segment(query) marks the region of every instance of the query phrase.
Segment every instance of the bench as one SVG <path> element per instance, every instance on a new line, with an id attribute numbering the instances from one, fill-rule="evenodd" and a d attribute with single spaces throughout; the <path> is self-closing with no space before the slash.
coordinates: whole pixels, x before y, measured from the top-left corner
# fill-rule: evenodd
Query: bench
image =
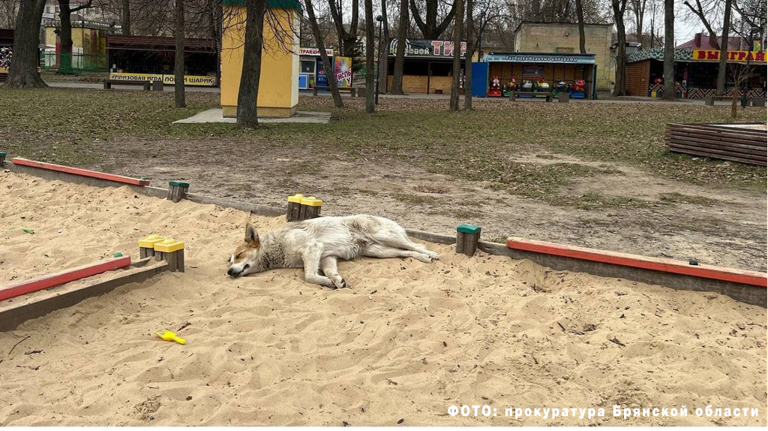
<path id="1" fill-rule="evenodd" d="M 103 88 L 106 90 L 111 89 L 113 85 L 143 85 L 143 90 L 148 91 L 152 90 L 155 91 L 163 91 L 163 85 L 162 81 L 157 80 L 151 81 L 133 81 L 111 80 L 105 80 L 103 83 Z"/>
<path id="2" fill-rule="evenodd" d="M 363 92 L 358 93 L 357 88 L 351 87 L 353 88 L 347 87 L 340 87 L 338 88 L 339 92 L 348 91 L 350 92 L 351 97 L 357 97 L 358 94 L 362 94 Z M 317 96 L 318 94 L 318 90 L 321 90 L 330 91 L 330 87 L 328 86 L 315 86 L 313 89 L 313 96 Z"/>
<path id="3" fill-rule="evenodd" d="M 714 101 L 730 101 L 733 99 L 732 96 L 716 96 L 710 95 L 705 98 L 705 106 L 714 106 Z M 750 98 L 751 105 L 755 107 L 765 107 L 766 105 L 765 99 L 761 98 Z M 737 98 L 740 102 L 741 97 Z"/>
<path id="4" fill-rule="evenodd" d="M 537 92 L 537 91 L 532 92 L 528 91 L 512 91 L 510 94 L 509 100 L 514 102 L 516 98 L 522 95 L 530 95 L 534 98 L 541 95 L 545 96 L 547 102 L 552 102 L 552 92 L 550 91 Z"/>
<path id="5" fill-rule="evenodd" d="M 717 100 L 718 101 L 728 101 L 732 100 L 732 96 L 716 96 L 710 95 L 705 98 L 705 105 L 710 106 L 714 106 L 714 102 Z"/>

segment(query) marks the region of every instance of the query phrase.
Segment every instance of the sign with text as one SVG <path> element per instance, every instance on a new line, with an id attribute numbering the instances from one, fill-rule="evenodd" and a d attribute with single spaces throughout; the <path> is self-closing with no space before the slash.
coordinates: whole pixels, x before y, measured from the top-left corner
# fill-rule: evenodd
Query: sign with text
<path id="1" fill-rule="evenodd" d="M 486 62 L 502 62 L 525 63 L 546 63 L 569 64 L 595 64 L 595 56 L 564 55 L 550 54 L 521 54 L 512 53 L 508 54 L 488 54 L 484 57 Z"/>
<path id="2" fill-rule="evenodd" d="M 405 55 L 412 57 L 431 57 L 436 58 L 453 57 L 455 43 L 451 41 L 427 40 L 420 40 L 406 39 Z M 390 46 L 390 56 L 395 56 L 397 51 L 398 39 L 392 39 Z M 460 53 L 461 57 L 464 57 L 466 52 L 466 42 L 461 42 Z"/>
<path id="3" fill-rule="evenodd" d="M 175 76 L 171 74 L 152 74 L 130 73 L 110 73 L 109 79 L 116 81 L 161 81 L 165 84 L 171 85 L 175 84 Z M 201 76 L 185 75 L 185 85 L 190 86 L 216 86 L 216 76 Z"/>
<path id="4" fill-rule="evenodd" d="M 314 48 L 300 47 L 300 51 L 299 54 L 303 56 L 320 56 L 320 51 L 318 48 Z M 325 49 L 327 55 L 329 56 L 333 56 L 333 50 L 331 49 Z"/>
<path id="5" fill-rule="evenodd" d="M 766 51 L 727 51 L 727 61 L 732 62 L 745 62 L 749 59 L 750 62 L 766 63 Z M 719 61 L 720 57 L 720 50 L 707 50 L 697 49 L 694 50 L 692 59 L 695 61 Z"/>

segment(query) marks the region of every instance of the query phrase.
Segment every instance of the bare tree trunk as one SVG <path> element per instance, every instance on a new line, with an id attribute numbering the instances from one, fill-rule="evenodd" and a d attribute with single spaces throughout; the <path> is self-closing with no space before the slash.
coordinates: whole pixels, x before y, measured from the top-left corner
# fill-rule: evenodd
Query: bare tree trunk
<path id="1" fill-rule="evenodd" d="M 374 49 L 374 25 L 372 0 L 365 0 L 365 12 L 366 34 L 366 99 L 365 104 L 367 113 L 373 113 L 375 110 L 375 83 L 374 85 L 375 77 L 374 58 L 375 54 Z"/>
<path id="2" fill-rule="evenodd" d="M 186 108 L 185 97 L 185 84 L 184 80 L 185 72 L 185 21 L 184 0 L 175 0 L 175 40 L 176 44 L 175 49 L 175 63 L 174 67 L 175 83 L 175 108 Z"/>
<path id="3" fill-rule="evenodd" d="M 472 58 L 475 50 L 474 43 L 474 28 L 473 11 L 474 7 L 473 0 L 466 0 L 466 39 L 467 47 L 465 57 L 465 65 L 464 88 L 465 93 L 464 104 L 464 110 L 472 110 Z"/>
<path id="4" fill-rule="evenodd" d="M 454 36 L 453 69 L 452 71 L 453 75 L 452 85 L 450 101 L 450 110 L 457 111 L 460 109 L 460 97 L 461 63 L 461 55 L 462 27 L 464 15 L 464 0 L 454 0 L 454 6 L 456 10 L 453 30 Z"/>
<path id="5" fill-rule="evenodd" d="M 583 7 L 582 0 L 576 0 L 576 11 L 578 23 L 579 33 L 579 48 L 581 54 L 586 54 L 586 40 L 585 35 L 584 20 Z"/>
<path id="6" fill-rule="evenodd" d="M 59 12 L 60 22 L 60 31 L 59 35 L 60 41 L 60 48 L 58 69 L 58 73 L 68 74 L 72 72 L 72 58 L 73 44 L 72 37 L 71 14 L 69 0 L 59 0 L 60 14 Z"/>
<path id="7" fill-rule="evenodd" d="M 727 73 L 727 51 L 729 43 L 730 21 L 732 4 L 732 0 L 725 0 L 725 6 L 722 37 L 721 42 L 720 56 L 717 83 L 717 95 L 721 96 L 725 94 Z"/>
<path id="8" fill-rule="evenodd" d="M 612 0 L 612 5 L 615 24 L 617 28 L 617 47 L 616 64 L 615 79 L 613 96 L 626 96 L 626 36 L 624 20 L 624 16 L 627 0 Z"/>
<path id="9" fill-rule="evenodd" d="M 131 35 L 131 19 L 130 0 L 122 0 L 122 14 L 121 25 L 122 35 L 127 35 L 125 36 Z"/>
<path id="10" fill-rule="evenodd" d="M 60 11 L 59 15 L 61 24 L 60 32 L 59 36 L 61 45 L 58 73 L 68 74 L 73 72 L 72 67 L 72 58 L 73 48 L 72 33 L 71 14 L 92 7 L 93 0 L 88 0 L 88 2 L 74 8 L 70 7 L 70 0 L 58 0 Z"/>
<path id="11" fill-rule="evenodd" d="M 381 15 L 383 19 L 382 26 L 383 24 L 383 35 L 382 40 L 379 41 L 379 64 L 378 68 L 379 76 L 378 80 L 380 93 L 387 93 L 388 62 L 389 50 L 389 29 L 387 11 L 387 0 L 381 0 L 381 7 L 382 10 Z"/>
<path id="12" fill-rule="evenodd" d="M 16 23 L 15 37 L 13 49 L 13 58 L 5 86 L 9 88 L 41 88 L 47 86 L 40 76 L 38 71 L 39 59 L 40 27 L 45 4 L 45 0 L 28 0 L 20 3 Z"/>
<path id="13" fill-rule="evenodd" d="M 400 14 L 398 26 L 398 38 L 396 54 L 394 66 L 393 79 L 391 93 L 401 95 L 403 94 L 402 86 L 404 66 L 404 60 L 406 44 L 407 31 L 409 23 L 409 15 L 408 0 L 401 0 L 400 5 Z"/>
<path id="14" fill-rule="evenodd" d="M 243 49 L 243 65 L 238 95 L 237 118 L 237 123 L 241 128 L 252 129 L 258 128 L 257 104 L 261 67 L 264 21 L 267 5 L 267 0 L 246 0 L 246 22 Z"/>
<path id="15" fill-rule="evenodd" d="M 425 14 L 425 19 L 422 20 L 415 0 L 410 0 L 410 5 L 413 18 L 417 26 L 423 35 L 424 39 L 440 39 L 440 38 L 457 14 L 460 16 L 459 20 L 463 20 L 463 12 L 457 11 L 457 2 L 453 2 L 451 8 L 446 15 L 442 22 L 438 23 L 438 10 L 441 2 L 437 0 L 424 0 Z"/>
<path id="16" fill-rule="evenodd" d="M 675 99 L 674 59 L 674 0 L 665 0 L 665 32 L 664 55 L 664 83 L 663 100 L 672 101 Z"/>
<path id="17" fill-rule="evenodd" d="M 313 5 L 311 0 L 305 0 L 305 6 L 317 47 L 319 50 L 323 66 L 326 71 L 327 80 L 330 87 L 333 100 L 336 108 L 344 108 L 343 102 L 338 89 L 338 85 L 335 77 L 330 74 L 329 71 L 333 70 L 330 60 L 325 50 L 325 46 L 322 34 L 314 12 Z"/>

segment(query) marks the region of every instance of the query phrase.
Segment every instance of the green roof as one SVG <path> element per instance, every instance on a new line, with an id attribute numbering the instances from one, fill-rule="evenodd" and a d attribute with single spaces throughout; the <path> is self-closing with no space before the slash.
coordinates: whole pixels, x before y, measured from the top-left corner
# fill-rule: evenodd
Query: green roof
<path id="1" fill-rule="evenodd" d="M 294 9 L 300 12 L 304 11 L 303 10 L 300 0 L 267 0 L 268 8 L 283 9 Z M 224 0 L 223 3 L 224 6 L 245 6 L 246 0 Z"/>

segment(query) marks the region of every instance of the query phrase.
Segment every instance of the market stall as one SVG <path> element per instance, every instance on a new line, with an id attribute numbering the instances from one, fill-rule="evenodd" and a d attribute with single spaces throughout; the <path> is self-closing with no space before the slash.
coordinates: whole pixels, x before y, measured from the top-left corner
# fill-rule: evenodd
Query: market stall
<path id="1" fill-rule="evenodd" d="M 431 40 L 415 40 L 407 39 L 404 61 L 402 88 L 405 93 L 434 94 L 449 94 L 452 88 L 454 43 L 449 41 Z M 394 38 L 390 43 L 388 63 L 387 89 L 391 88 L 394 71 L 394 66 L 398 40 Z M 461 42 L 462 72 L 463 76 L 463 60 L 466 50 L 466 42 Z"/>
<path id="2" fill-rule="evenodd" d="M 720 54 L 720 50 L 683 48 L 675 50 L 675 86 L 677 98 L 703 99 L 716 93 Z M 627 95 L 636 96 L 659 97 L 663 95 L 664 80 L 663 67 L 663 49 L 658 48 L 636 52 L 628 56 L 626 89 Z M 749 98 L 766 98 L 766 51 L 728 51 L 727 63 L 726 96 L 732 95 L 734 86 L 734 73 L 743 73 L 749 75 L 748 79 L 740 85 L 738 90 L 740 95 L 745 92 Z"/>
<path id="3" fill-rule="evenodd" d="M 298 84 L 300 90 L 306 90 L 314 88 L 316 86 L 328 86 L 326 75 L 323 67 L 319 49 L 314 48 L 300 47 L 300 68 Z M 334 54 L 332 49 L 326 49 L 326 53 L 333 65 L 333 61 Z"/>
<path id="4" fill-rule="evenodd" d="M 595 54 L 568 54 L 491 52 L 485 55 L 481 62 L 473 63 L 473 95 L 483 97 L 507 97 L 511 91 L 528 92 L 560 90 L 569 92 L 573 98 L 596 98 L 596 69 Z"/>
<path id="5" fill-rule="evenodd" d="M 0 29 L 0 82 L 5 82 L 8 75 L 8 71 L 12 57 L 14 40 L 14 30 L 6 29 Z"/>
<path id="6" fill-rule="evenodd" d="M 174 84 L 175 39 L 170 37 L 120 36 L 107 36 L 107 50 L 110 68 L 110 79 L 130 81 L 141 80 L 159 80 L 169 85 Z M 214 41 L 210 39 L 185 39 L 185 85 L 196 86 L 218 86 L 217 69 L 218 57 Z"/>

